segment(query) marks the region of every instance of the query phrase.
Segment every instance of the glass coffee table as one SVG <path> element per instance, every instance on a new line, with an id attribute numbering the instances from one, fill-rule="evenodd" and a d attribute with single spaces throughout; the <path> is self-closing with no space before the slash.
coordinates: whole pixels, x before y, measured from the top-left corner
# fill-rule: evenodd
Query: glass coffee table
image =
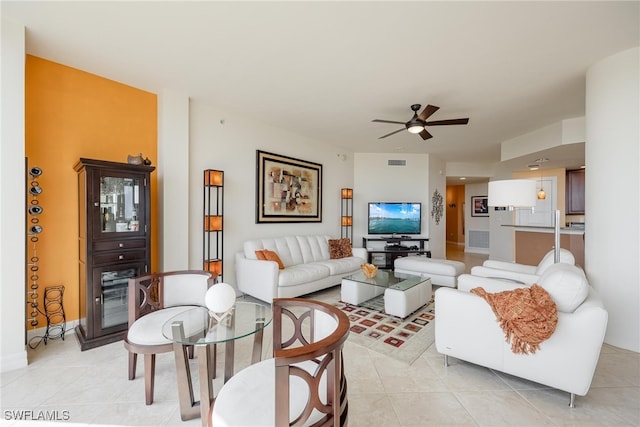
<path id="1" fill-rule="evenodd" d="M 368 278 L 361 272 L 344 277 L 341 283 L 341 301 L 350 304 L 375 309 L 379 309 L 377 302 L 382 296 L 384 305 L 384 311 L 388 314 L 402 318 L 406 317 L 430 301 L 432 296 L 432 286 L 430 277 L 412 275 L 379 269 L 377 273 L 373 278 Z"/>

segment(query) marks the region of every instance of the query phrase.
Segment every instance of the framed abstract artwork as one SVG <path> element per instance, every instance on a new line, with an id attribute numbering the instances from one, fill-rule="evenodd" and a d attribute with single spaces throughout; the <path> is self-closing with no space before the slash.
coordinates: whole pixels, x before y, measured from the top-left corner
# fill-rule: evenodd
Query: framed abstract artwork
<path id="1" fill-rule="evenodd" d="M 257 150 L 256 155 L 256 223 L 311 222 L 322 222 L 322 165 L 317 163 Z"/>
<path id="2" fill-rule="evenodd" d="M 489 217 L 488 200 L 488 196 L 471 196 L 471 208 L 472 206 L 471 216 L 478 217 Z"/>

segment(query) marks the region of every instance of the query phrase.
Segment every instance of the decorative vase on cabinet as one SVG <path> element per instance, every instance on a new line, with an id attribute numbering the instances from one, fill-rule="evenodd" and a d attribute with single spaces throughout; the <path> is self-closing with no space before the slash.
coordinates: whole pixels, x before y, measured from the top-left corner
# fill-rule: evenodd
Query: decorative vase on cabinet
<path id="1" fill-rule="evenodd" d="M 120 340 L 125 336 L 128 325 L 128 279 L 150 272 L 150 175 L 155 167 L 81 158 L 74 168 L 78 174 L 79 240 L 79 299 L 80 317 L 76 332 L 82 351 Z"/>

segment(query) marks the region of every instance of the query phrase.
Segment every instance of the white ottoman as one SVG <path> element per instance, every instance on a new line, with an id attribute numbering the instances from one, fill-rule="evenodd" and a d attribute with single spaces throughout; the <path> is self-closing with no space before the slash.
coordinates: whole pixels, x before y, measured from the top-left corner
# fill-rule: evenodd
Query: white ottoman
<path id="1" fill-rule="evenodd" d="M 384 305 L 386 313 L 403 319 L 430 301 L 432 296 L 432 285 L 429 279 L 416 285 L 404 291 L 391 288 L 387 288 L 384 293 Z"/>
<path id="2" fill-rule="evenodd" d="M 394 271 L 407 274 L 425 276 L 430 277 L 433 285 L 453 287 L 457 287 L 457 277 L 465 272 L 465 264 L 458 261 L 428 258 L 423 256 L 408 256 L 396 258 L 394 262 Z"/>

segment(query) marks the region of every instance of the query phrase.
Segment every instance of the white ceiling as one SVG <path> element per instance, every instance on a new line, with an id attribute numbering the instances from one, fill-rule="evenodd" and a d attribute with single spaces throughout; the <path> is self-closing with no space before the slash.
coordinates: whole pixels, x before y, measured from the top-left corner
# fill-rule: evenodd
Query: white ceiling
<path id="1" fill-rule="evenodd" d="M 1 1 L 1 14 L 25 24 L 28 53 L 156 93 L 170 88 L 218 108 L 358 152 L 432 153 L 449 162 L 499 162 L 501 142 L 569 118 L 585 115 L 585 74 L 590 65 L 608 56 L 640 44 L 640 1 L 502 2 L 407 2 L 391 1 L 319 2 L 287 1 L 105 2 Z M 379 141 L 378 137 L 403 126 L 370 122 L 373 118 L 404 121 L 411 119 L 410 104 L 434 104 L 441 108 L 429 120 L 470 117 L 468 126 L 430 127 L 433 138 L 425 141 L 405 131 Z M 577 166 L 585 161 L 583 153 L 561 153 Z M 529 163 L 523 158 L 520 170 Z"/>

